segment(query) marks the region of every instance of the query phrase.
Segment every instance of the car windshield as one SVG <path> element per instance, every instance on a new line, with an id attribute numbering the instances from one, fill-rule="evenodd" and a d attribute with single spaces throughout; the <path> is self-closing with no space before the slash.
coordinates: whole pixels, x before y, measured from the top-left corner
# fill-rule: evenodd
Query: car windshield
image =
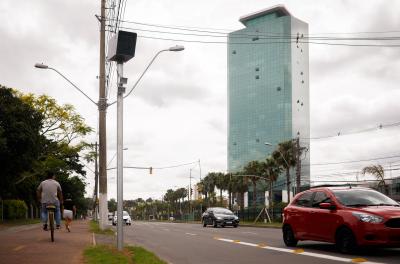
<path id="1" fill-rule="evenodd" d="M 220 214 L 233 215 L 232 211 L 229 210 L 224 208 L 216 208 L 212 211 L 216 214 Z"/>
<path id="2" fill-rule="evenodd" d="M 123 213 L 123 216 L 128 216 L 129 215 L 125 210 Z"/>
<path id="3" fill-rule="evenodd" d="M 342 204 L 346 206 L 399 206 L 399 204 L 390 198 L 383 194 L 379 192 L 373 190 L 363 189 L 352 189 L 350 190 L 334 190 L 333 192 L 338 201 Z"/>

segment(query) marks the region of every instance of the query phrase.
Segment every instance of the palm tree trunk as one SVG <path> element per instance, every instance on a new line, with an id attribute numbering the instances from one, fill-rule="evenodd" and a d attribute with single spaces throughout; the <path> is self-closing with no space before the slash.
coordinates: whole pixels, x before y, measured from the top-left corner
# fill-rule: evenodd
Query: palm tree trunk
<path id="1" fill-rule="evenodd" d="M 290 201 L 290 168 L 286 168 L 287 186 L 287 200 L 289 204 Z"/>
<path id="2" fill-rule="evenodd" d="M 269 206 L 271 214 L 271 218 L 273 221 L 273 199 L 272 195 L 273 189 L 273 184 L 271 180 L 269 183 Z"/>
<path id="3" fill-rule="evenodd" d="M 251 182 L 253 183 L 253 202 L 254 212 L 256 211 L 256 207 L 257 197 L 256 181 Z"/>
<path id="4" fill-rule="evenodd" d="M 228 191 L 228 200 L 229 198 L 228 206 L 231 211 L 232 207 L 232 193 L 230 189 Z"/>

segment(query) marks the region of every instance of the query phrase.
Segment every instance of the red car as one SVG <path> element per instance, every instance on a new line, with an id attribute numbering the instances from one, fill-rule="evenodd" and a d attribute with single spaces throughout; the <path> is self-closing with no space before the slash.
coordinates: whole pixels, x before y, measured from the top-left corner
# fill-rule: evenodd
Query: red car
<path id="1" fill-rule="evenodd" d="M 282 230 L 284 243 L 291 247 L 296 246 L 299 240 L 310 240 L 335 243 L 339 251 L 343 253 L 350 253 L 359 246 L 373 245 L 391 247 L 400 247 L 400 204 L 383 194 L 372 189 L 347 186 L 345 187 L 323 187 L 315 188 L 300 193 L 296 195 L 291 203 L 284 209 Z"/>

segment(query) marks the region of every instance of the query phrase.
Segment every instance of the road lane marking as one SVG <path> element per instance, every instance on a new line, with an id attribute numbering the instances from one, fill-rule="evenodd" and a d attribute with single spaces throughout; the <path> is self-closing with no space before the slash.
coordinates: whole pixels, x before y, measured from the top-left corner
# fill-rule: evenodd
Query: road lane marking
<path id="1" fill-rule="evenodd" d="M 188 235 L 196 236 L 198 234 L 190 233 L 185 233 Z"/>
<path id="2" fill-rule="evenodd" d="M 375 262 L 371 262 L 366 259 L 362 258 L 350 258 L 338 257 L 319 253 L 307 252 L 303 251 L 305 250 L 300 248 L 293 250 L 294 249 L 290 249 L 268 246 L 261 246 L 265 244 L 261 244 L 263 243 L 257 244 L 245 242 L 240 242 L 240 240 L 235 240 L 215 237 L 213 238 L 220 241 L 226 242 L 244 245 L 247 246 L 257 247 L 263 249 L 276 251 L 288 253 L 308 256 L 318 258 L 326 259 L 343 262 L 352 263 L 374 264 L 382 264 L 384 263 Z"/>
<path id="3" fill-rule="evenodd" d="M 366 259 L 362 258 L 356 258 L 352 259 L 352 262 L 357 263 L 363 263 L 368 262 Z"/>
<path id="4" fill-rule="evenodd" d="M 263 243 L 260 243 L 256 245 L 261 248 L 267 247 L 267 245 Z"/>
<path id="5" fill-rule="evenodd" d="M 27 247 L 25 245 L 21 245 L 19 246 L 18 246 L 13 249 L 14 251 L 18 251 L 24 248 L 25 247 Z"/>
<path id="6" fill-rule="evenodd" d="M 297 249 L 293 250 L 293 253 L 300 254 L 305 252 L 304 249 L 298 248 L 300 249 Z"/>
<path id="7" fill-rule="evenodd" d="M 240 233 L 246 234 L 250 234 L 257 235 L 257 233 L 253 232 L 242 232 Z"/>

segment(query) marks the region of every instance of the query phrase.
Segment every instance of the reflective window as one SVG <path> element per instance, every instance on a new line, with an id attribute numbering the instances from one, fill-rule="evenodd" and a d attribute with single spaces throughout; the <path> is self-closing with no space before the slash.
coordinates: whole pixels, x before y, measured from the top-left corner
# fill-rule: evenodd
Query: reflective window
<path id="1" fill-rule="evenodd" d="M 304 207 L 308 207 L 310 206 L 311 198 L 313 193 L 311 192 L 307 192 L 303 194 L 296 200 L 295 205 Z"/>
<path id="2" fill-rule="evenodd" d="M 312 207 L 319 207 L 319 204 L 322 203 L 330 203 L 331 201 L 331 200 L 327 195 L 325 192 L 316 192 L 312 203 Z"/>

